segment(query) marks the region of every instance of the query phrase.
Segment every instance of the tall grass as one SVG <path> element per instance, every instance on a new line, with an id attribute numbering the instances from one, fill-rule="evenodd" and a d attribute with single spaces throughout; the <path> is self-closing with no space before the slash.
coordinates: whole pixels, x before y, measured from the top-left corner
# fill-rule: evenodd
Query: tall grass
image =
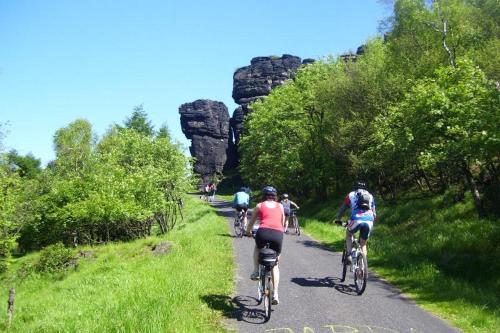
<path id="1" fill-rule="evenodd" d="M 500 224 L 498 219 L 480 219 L 476 217 L 471 199 L 467 197 L 463 202 L 453 203 L 447 195 L 430 198 L 401 201 L 396 204 L 379 203 L 379 217 L 369 242 L 369 267 L 396 285 L 423 307 L 449 321 L 457 327 L 467 332 L 491 332 L 498 331 L 500 326 L 500 247 Z M 333 219 L 342 199 L 327 204 L 311 206 L 302 211 L 302 223 L 304 231 L 319 240 L 324 242 L 334 250 L 340 251 L 343 247 L 344 231 L 326 223 Z"/>
<path id="2" fill-rule="evenodd" d="M 118 243 L 83 249 L 93 252 L 93 258 L 82 259 L 76 270 L 59 275 L 43 275 L 32 273 L 22 281 L 12 280 L 12 276 L 2 276 L 1 299 L 7 300 L 8 287 L 12 283 L 16 283 L 16 294 L 14 320 L 10 328 L 11 332 L 219 332 L 225 329 L 220 324 L 222 313 L 207 306 L 208 295 L 230 295 L 233 288 L 233 276 L 234 268 L 230 238 L 224 236 L 227 232 L 223 217 L 217 216 L 209 206 L 191 199 L 186 201 L 185 223 L 164 237 L 153 237 L 128 243 Z M 169 253 L 161 256 L 152 256 L 151 246 L 166 239 L 173 244 Z M 11 271 L 36 260 L 37 253 L 16 260 Z M 0 330 L 6 330 L 5 323 L 6 317 L 3 311 L 0 315 Z"/>

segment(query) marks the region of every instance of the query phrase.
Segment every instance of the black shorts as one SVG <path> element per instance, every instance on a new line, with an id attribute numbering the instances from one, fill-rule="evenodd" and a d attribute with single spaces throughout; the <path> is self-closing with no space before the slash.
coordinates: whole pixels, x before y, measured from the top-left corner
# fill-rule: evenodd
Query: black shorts
<path id="1" fill-rule="evenodd" d="M 265 228 L 259 228 L 256 233 L 255 240 L 256 246 L 260 249 L 266 246 L 267 242 L 271 245 L 269 247 L 277 252 L 278 256 L 281 252 L 283 239 L 283 232 L 277 230 Z"/>
<path id="2" fill-rule="evenodd" d="M 243 210 L 244 211 L 246 212 L 248 209 L 248 205 L 246 204 L 237 204 L 235 207 L 235 208 L 238 212 Z"/>

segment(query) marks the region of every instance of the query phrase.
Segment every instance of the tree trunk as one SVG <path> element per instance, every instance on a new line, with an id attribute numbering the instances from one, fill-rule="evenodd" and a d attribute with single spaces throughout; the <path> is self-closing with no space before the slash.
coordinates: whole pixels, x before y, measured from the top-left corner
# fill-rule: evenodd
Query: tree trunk
<path id="1" fill-rule="evenodd" d="M 8 326 L 10 326 L 11 323 L 13 318 L 14 308 L 15 289 L 16 288 L 11 288 L 9 292 L 8 304 L 7 315 L 8 320 L 7 325 Z"/>
<path id="2" fill-rule="evenodd" d="M 463 170 L 467 186 L 468 186 L 471 192 L 474 202 L 476 210 L 479 216 L 480 217 L 484 217 L 485 213 L 483 208 L 481 199 L 479 191 L 477 185 L 469 168 L 466 162 L 464 160 L 463 162 Z"/>

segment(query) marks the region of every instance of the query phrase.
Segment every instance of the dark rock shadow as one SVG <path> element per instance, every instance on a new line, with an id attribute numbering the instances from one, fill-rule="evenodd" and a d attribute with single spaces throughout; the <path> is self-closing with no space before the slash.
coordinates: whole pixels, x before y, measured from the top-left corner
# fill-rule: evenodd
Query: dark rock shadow
<path id="1" fill-rule="evenodd" d="M 224 317 L 230 319 L 234 319 L 252 324 L 262 324 L 266 322 L 265 314 L 263 307 L 257 308 L 253 308 L 259 305 L 256 298 L 248 296 L 238 296 L 231 298 L 226 295 L 218 295 L 211 294 L 200 297 L 210 308 L 218 311 L 222 311 Z"/>

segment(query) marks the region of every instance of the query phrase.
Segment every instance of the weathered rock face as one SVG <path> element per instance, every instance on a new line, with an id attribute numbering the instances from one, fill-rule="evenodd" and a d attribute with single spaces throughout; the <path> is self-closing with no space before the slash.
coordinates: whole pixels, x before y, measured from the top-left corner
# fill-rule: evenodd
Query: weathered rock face
<path id="1" fill-rule="evenodd" d="M 240 105 L 234 112 L 231 121 L 231 126 L 234 136 L 236 146 L 238 146 L 240 135 L 242 133 L 244 116 L 252 111 L 248 106 L 252 102 L 260 98 L 264 98 L 276 87 L 283 84 L 287 80 L 293 78 L 299 66 L 314 62 L 314 59 L 305 59 L 302 62 L 300 57 L 285 54 L 281 57 L 258 57 L 251 59 L 251 65 L 237 69 L 233 76 L 233 89 L 232 96 L 236 103 Z"/>
<path id="2" fill-rule="evenodd" d="M 227 153 L 230 135 L 229 132 L 229 115 L 227 107 L 221 102 L 209 100 L 196 100 L 195 102 L 182 104 L 179 108 L 179 112 L 181 116 L 181 123 L 182 131 L 191 142 L 190 151 L 192 156 L 196 158 L 196 162 L 194 166 L 194 171 L 201 175 L 204 181 L 208 181 L 214 174 L 221 174 L 227 159 Z"/>
<path id="3" fill-rule="evenodd" d="M 237 69 L 233 76 L 233 91 L 232 96 L 236 103 L 242 105 L 252 102 L 258 98 L 269 94 L 273 88 L 284 83 L 288 79 L 292 78 L 298 68 L 301 64 L 301 58 L 289 55 L 284 55 L 281 57 L 258 57 L 251 59 L 251 65 Z"/>

